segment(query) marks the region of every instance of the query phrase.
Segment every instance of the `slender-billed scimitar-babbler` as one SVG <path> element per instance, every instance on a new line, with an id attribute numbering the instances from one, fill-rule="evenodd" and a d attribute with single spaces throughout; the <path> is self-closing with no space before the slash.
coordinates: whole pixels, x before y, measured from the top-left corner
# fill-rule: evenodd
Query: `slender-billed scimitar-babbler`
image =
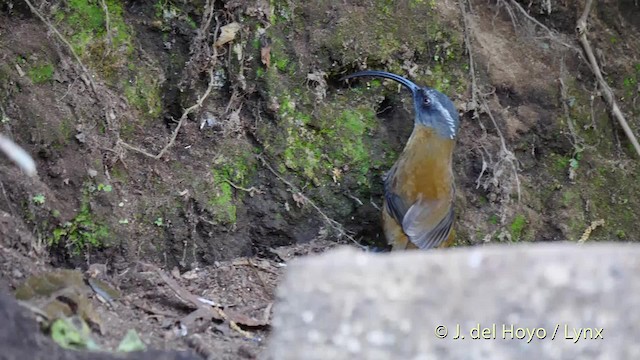
<path id="1" fill-rule="evenodd" d="M 454 202 L 455 188 L 452 166 L 452 157 L 459 126 L 459 116 L 452 101 L 444 94 L 430 87 L 421 87 L 407 79 L 391 73 L 380 71 L 362 71 L 344 77 L 343 80 L 366 76 L 380 77 L 395 80 L 412 91 L 415 115 L 413 131 L 402 153 L 385 177 L 384 182 L 384 199 L 382 213 L 383 228 L 387 242 L 392 246 L 392 250 L 417 249 L 427 249 L 446 246 L 453 243 Z"/>

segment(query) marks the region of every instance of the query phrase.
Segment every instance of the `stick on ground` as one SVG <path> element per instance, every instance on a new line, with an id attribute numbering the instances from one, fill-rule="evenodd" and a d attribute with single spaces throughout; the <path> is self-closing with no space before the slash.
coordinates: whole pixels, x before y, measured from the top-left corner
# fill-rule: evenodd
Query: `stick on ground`
<path id="1" fill-rule="evenodd" d="M 583 13 L 577 22 L 576 29 L 578 39 L 582 47 L 589 62 L 590 67 L 597 80 L 603 96 L 612 114 L 620 124 L 629 140 L 632 144 L 639 157 L 640 155 L 640 145 L 636 137 L 627 122 L 615 99 L 613 92 L 603 77 L 599 66 L 587 37 L 587 20 L 594 0 L 587 0 Z"/>

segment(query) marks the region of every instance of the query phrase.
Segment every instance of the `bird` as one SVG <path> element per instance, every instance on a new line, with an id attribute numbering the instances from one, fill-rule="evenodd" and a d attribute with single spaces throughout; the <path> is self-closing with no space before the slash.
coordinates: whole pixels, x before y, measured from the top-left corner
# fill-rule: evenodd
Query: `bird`
<path id="1" fill-rule="evenodd" d="M 455 216 L 454 201 L 456 190 L 453 169 L 453 154 L 460 125 L 459 116 L 454 104 L 446 95 L 435 89 L 427 86 L 422 87 L 403 77 L 389 72 L 373 70 L 365 70 L 345 76 L 340 80 L 347 80 L 357 77 L 378 77 L 394 80 L 411 91 L 414 105 L 414 128 L 401 154 L 389 171 L 384 175 L 384 195 L 382 211 L 382 225 L 387 244 L 391 246 L 391 251 L 418 249 L 424 250 L 451 246 L 456 235 L 453 226 Z"/>

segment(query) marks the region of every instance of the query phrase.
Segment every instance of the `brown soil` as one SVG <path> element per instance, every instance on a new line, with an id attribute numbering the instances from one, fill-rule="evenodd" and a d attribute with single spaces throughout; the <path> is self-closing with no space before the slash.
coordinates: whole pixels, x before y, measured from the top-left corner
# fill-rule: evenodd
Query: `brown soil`
<path id="1" fill-rule="evenodd" d="M 263 319 L 275 299 L 275 289 L 289 259 L 323 251 L 338 244 L 352 244 L 324 216 L 335 219 L 346 232 L 365 245 L 380 245 L 381 235 L 378 209 L 382 196 L 381 177 L 403 146 L 412 128 L 410 99 L 391 85 L 363 90 L 362 83 L 351 88 L 337 80 L 345 73 L 359 68 L 385 68 L 449 86 L 447 91 L 461 111 L 463 121 L 455 157 L 459 246 L 497 242 L 577 240 L 592 222 L 604 218 L 605 225 L 591 233 L 591 240 L 627 240 L 634 237 L 640 203 L 636 160 L 623 135 L 595 91 L 593 77 L 575 40 L 574 29 L 583 4 L 572 0 L 554 4 L 550 12 L 542 1 L 518 2 L 528 14 L 553 32 L 535 24 L 518 10 L 514 1 L 471 2 L 473 14 L 466 15 L 478 89 L 484 102 L 474 105 L 462 14 L 458 2 L 400 2 L 392 7 L 380 1 L 307 2 L 258 0 L 250 3 L 213 1 L 221 25 L 242 19 L 243 59 L 227 44 L 216 59 L 224 77 L 201 107 L 184 121 L 173 145 L 159 161 L 124 147 L 120 140 L 156 155 L 167 144 L 184 109 L 194 104 L 207 88 L 209 59 L 195 41 L 205 4 L 171 2 L 180 15 L 157 17 L 157 2 L 114 1 L 123 4 L 123 18 L 133 34 L 132 52 L 119 59 L 125 48 L 98 52 L 103 58 L 82 57 L 95 75 L 95 91 L 66 45 L 21 2 L 0 2 L 0 110 L 2 132 L 24 147 L 37 161 L 39 177 L 27 178 L 10 161 L 0 159 L 0 278 L 5 289 L 13 292 L 28 276 L 59 267 L 86 269 L 93 263 L 107 264 L 109 281 L 124 293 L 114 310 L 92 298 L 105 328 L 98 342 L 112 347 L 133 327 L 148 345 L 158 349 L 197 349 L 177 333 L 179 320 L 193 311 L 190 304 L 179 299 L 163 280 L 138 262 L 157 264 L 193 294 L 212 300 L 242 318 Z M 631 1 L 603 1 L 592 12 L 589 37 L 634 131 L 639 132 L 640 8 Z M 299 134 L 319 133 L 330 126 L 323 103 L 350 108 L 362 106 L 375 111 L 375 126 L 364 134 L 372 162 L 364 184 L 354 168 L 333 158 L 338 177 L 304 174 L 310 159 L 288 165 L 283 134 L 326 150 Z M 230 326 L 228 321 L 194 322 L 192 331 L 200 336 L 204 353 L 215 353 L 218 359 L 258 358 L 269 334 L 269 325 L 241 326 L 251 337 Z M 109 236 L 76 252 L 68 240 L 50 244 L 54 232 L 78 220 L 79 214 L 88 214 L 92 235 L 102 226 L 109 229 Z M 143 87 L 138 98 L 127 95 L 127 84 L 148 81 L 159 83 L 160 113 L 153 115 L 152 105 L 135 103 L 153 98 L 151 89 Z M 309 122 L 293 129 L 285 122 L 283 94 L 294 94 L 296 113 L 309 115 Z M 266 75 L 260 59 L 260 30 L 264 28 L 272 44 L 272 67 Z M 52 78 L 38 83 L 28 71 L 44 64 L 54 64 Z M 427 7 L 436 24 L 415 21 L 414 5 Z M 68 2 L 52 1 L 40 10 L 53 18 L 57 5 L 64 9 Z M 307 77 L 324 71 L 326 83 Z M 320 215 L 300 194 L 307 196 L 325 215 Z M 234 181 L 228 186 L 217 174 L 223 173 Z M 212 118 L 211 127 L 201 125 Z"/>

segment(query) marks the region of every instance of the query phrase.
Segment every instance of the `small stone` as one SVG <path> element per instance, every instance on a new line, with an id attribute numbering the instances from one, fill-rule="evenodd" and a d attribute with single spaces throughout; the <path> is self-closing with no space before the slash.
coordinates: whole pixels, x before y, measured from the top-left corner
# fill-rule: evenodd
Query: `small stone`
<path id="1" fill-rule="evenodd" d="M 75 138 L 81 143 L 85 143 L 86 141 L 86 134 L 84 133 L 80 133 L 75 136 Z"/>
<path id="2" fill-rule="evenodd" d="M 12 276 L 17 279 L 23 278 L 24 276 L 24 275 L 21 271 L 17 269 L 13 269 L 12 272 Z"/>

